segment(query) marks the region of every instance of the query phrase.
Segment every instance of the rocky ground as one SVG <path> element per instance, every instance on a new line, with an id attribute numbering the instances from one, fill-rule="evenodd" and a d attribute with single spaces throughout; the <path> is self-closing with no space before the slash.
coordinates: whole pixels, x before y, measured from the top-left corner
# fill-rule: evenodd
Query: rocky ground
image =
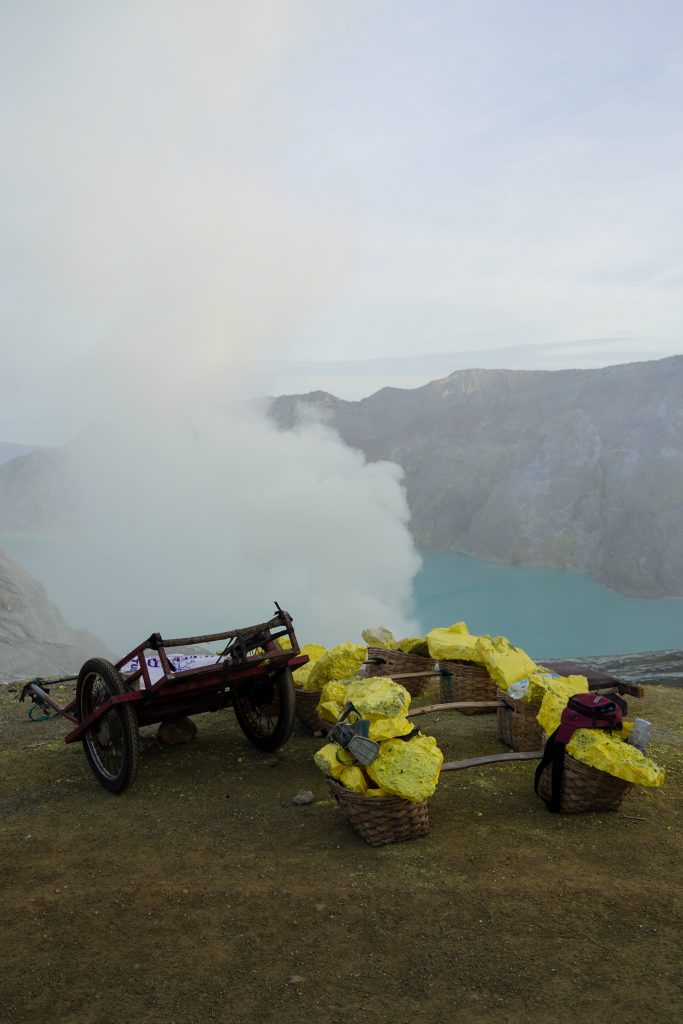
<path id="1" fill-rule="evenodd" d="M 659 651 L 653 652 L 583 658 L 574 659 L 577 664 L 583 665 L 585 669 L 591 667 L 611 674 L 624 681 L 648 684 L 659 684 L 678 687 L 683 687 L 683 651 Z"/>
<path id="2" fill-rule="evenodd" d="M 679 690 L 652 686 L 632 710 L 656 723 L 652 753 L 669 771 L 663 790 L 634 789 L 618 813 L 552 817 L 532 791 L 532 761 L 444 774 L 430 806 L 431 832 L 424 839 L 373 849 L 358 838 L 331 799 L 310 758 L 320 742 L 298 730 L 277 754 L 258 753 L 243 737 L 230 711 L 197 717 L 198 736 L 187 746 L 161 748 L 148 728 L 137 782 L 124 796 L 111 797 L 94 780 L 80 745 L 64 746 L 62 722 L 31 723 L 14 687 L 0 687 L 0 787 L 2 843 L 3 968 L 0 983 L 0 1021 L 83 1024 L 244 1022 L 345 1024 L 424 1021 L 505 1024 L 532 1021 L 668 1022 L 680 1019 L 680 939 L 683 917 L 679 885 L 683 815 L 683 701 Z M 494 716 L 465 717 L 453 712 L 418 719 L 438 739 L 448 760 L 499 751 Z M 290 800 L 301 789 L 313 790 L 314 802 L 296 807 Z"/>

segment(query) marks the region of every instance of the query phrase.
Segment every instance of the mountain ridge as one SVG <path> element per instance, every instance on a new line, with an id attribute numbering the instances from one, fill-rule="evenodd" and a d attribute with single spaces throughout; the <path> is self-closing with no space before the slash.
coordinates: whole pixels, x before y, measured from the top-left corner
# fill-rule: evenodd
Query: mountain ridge
<path id="1" fill-rule="evenodd" d="M 33 676 L 50 676 L 77 672 L 84 661 L 95 655 L 111 656 L 100 640 L 85 630 L 74 630 L 66 624 L 56 606 L 49 601 L 42 586 L 0 550 L 0 682 L 7 682 Z"/>
<path id="2" fill-rule="evenodd" d="M 385 388 L 355 403 L 322 392 L 274 398 L 269 413 L 281 427 L 293 426 L 302 408 L 317 409 L 346 442 L 362 450 L 369 460 L 393 460 L 403 467 L 414 535 L 419 546 L 459 552 L 496 561 L 541 564 L 588 572 L 601 582 L 624 593 L 642 596 L 683 596 L 683 363 L 683 356 L 595 369 L 561 370 L 510 370 L 464 369 L 415 389 Z"/>

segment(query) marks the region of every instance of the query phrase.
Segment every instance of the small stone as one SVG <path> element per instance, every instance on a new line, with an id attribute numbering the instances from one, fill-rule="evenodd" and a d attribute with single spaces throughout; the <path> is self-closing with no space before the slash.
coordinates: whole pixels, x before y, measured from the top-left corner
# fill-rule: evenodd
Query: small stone
<path id="1" fill-rule="evenodd" d="M 309 804 L 313 802 L 314 796 L 311 791 L 301 791 L 292 798 L 292 804 L 297 805 L 305 805 Z"/>
<path id="2" fill-rule="evenodd" d="M 288 979 L 288 984 L 298 984 L 302 983 L 306 980 L 303 976 L 295 975 L 291 975 Z"/>
<path id="3" fill-rule="evenodd" d="M 164 745 L 172 745 L 188 743 L 194 738 L 197 733 L 197 725 L 190 719 L 185 717 L 172 722 L 162 722 L 157 731 L 156 735 L 158 742 Z"/>

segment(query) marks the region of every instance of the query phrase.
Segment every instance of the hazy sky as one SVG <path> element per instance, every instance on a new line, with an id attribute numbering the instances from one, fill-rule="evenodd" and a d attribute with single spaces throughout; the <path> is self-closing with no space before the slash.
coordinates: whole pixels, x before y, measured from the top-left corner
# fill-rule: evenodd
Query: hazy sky
<path id="1" fill-rule="evenodd" d="M 171 354 L 191 356 L 198 382 L 241 368 L 245 394 L 327 388 L 355 398 L 387 382 L 414 386 L 464 365 L 539 367 L 591 366 L 682 352 L 681 305 L 683 286 L 683 8 L 677 0 L 578 0 L 570 5 L 544 0 L 262 0 L 183 3 L 4 0 L 0 5 L 0 113 L 4 154 L 0 164 L 0 440 L 38 442 L 69 435 L 92 411 L 83 389 L 96 390 L 103 375 L 119 387 L 116 353 L 122 347 L 140 353 L 140 387 L 147 386 L 155 364 L 145 356 L 147 334 L 167 337 Z"/>

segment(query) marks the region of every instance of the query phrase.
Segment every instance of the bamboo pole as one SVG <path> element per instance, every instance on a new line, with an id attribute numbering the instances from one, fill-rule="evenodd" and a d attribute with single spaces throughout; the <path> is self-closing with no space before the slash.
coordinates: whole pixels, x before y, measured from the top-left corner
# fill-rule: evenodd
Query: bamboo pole
<path id="1" fill-rule="evenodd" d="M 495 755 L 466 759 L 459 761 L 443 763 L 441 771 L 455 771 L 481 765 L 503 763 L 505 762 L 527 760 L 539 760 L 543 755 L 543 751 L 538 751 L 534 752 L 513 752 Z"/>

